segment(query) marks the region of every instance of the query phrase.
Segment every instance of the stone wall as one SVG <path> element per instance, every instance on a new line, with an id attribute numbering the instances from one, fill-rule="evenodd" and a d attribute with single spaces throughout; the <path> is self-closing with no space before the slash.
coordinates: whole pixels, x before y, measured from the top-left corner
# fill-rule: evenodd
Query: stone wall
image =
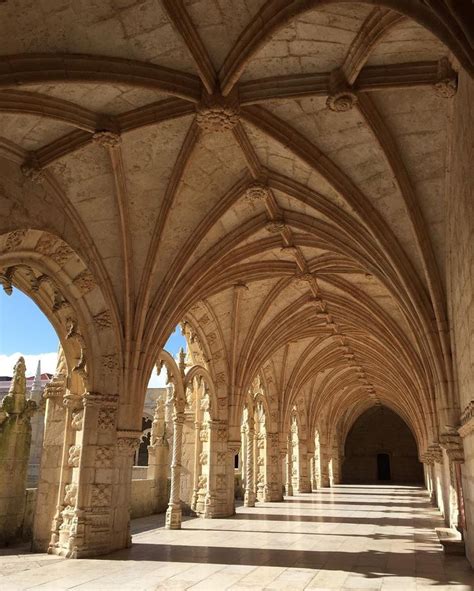
<path id="1" fill-rule="evenodd" d="M 474 306 L 473 298 L 474 256 L 474 197 L 472 187 L 472 167 L 474 160 L 474 153 L 472 141 L 472 131 L 474 124 L 474 84 L 464 72 L 460 70 L 457 94 L 453 102 L 453 110 L 449 124 L 451 131 L 450 152 L 448 156 L 449 179 L 447 189 L 447 287 L 455 376 L 459 394 L 461 411 L 467 408 L 474 397 Z M 465 462 L 462 468 L 464 498 L 468 527 L 465 533 L 468 559 L 474 566 L 474 430 L 466 429 L 464 433 L 464 446 Z"/>
<path id="2" fill-rule="evenodd" d="M 364 483 L 377 482 L 377 453 L 386 453 L 390 456 L 391 482 L 423 482 L 423 472 L 422 465 L 419 461 L 416 443 L 409 429 L 400 417 L 388 409 L 383 407 L 370 409 L 357 420 L 347 436 L 345 448 L 345 457 L 343 465 L 343 482 L 350 483 L 360 482 Z"/>

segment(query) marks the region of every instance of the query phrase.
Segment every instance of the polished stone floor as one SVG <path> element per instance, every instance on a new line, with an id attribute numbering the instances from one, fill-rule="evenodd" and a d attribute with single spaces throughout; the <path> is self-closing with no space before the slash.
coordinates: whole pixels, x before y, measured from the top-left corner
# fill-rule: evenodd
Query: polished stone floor
<path id="1" fill-rule="evenodd" d="M 431 588 L 436 591 L 473 589 L 474 574 L 463 557 L 444 557 L 433 527 L 442 525 L 440 515 L 430 504 L 425 492 L 415 487 L 377 486 L 340 486 L 287 498 L 284 503 L 263 503 L 254 508 L 239 507 L 234 518 L 214 520 L 187 518 L 181 531 L 163 530 L 163 516 L 154 516 L 133 521 L 134 546 L 99 559 L 68 560 L 41 554 L 28 554 L 25 547 L 0 551 L 0 591 L 39 590 L 182 590 L 274 590 L 373 589 L 410 591 Z"/>

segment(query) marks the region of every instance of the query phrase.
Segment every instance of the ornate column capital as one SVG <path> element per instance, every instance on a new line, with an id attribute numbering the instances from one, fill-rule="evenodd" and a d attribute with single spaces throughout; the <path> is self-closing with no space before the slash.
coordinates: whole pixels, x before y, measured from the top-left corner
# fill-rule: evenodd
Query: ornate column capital
<path id="1" fill-rule="evenodd" d="M 138 448 L 140 444 L 140 440 L 142 435 L 142 431 L 127 430 L 122 431 L 117 431 L 117 450 L 120 455 L 133 456 Z"/>

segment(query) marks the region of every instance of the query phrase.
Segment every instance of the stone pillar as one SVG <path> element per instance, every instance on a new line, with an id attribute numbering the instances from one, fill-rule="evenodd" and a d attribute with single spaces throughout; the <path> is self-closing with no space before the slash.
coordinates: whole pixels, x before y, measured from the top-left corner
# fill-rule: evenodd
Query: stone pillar
<path id="1" fill-rule="evenodd" d="M 37 487 L 38 482 L 44 433 L 45 407 L 42 397 L 41 372 L 41 361 L 38 362 L 36 373 L 30 391 L 30 399 L 37 404 L 38 410 L 32 419 L 31 424 L 32 434 L 31 438 L 30 455 L 28 464 L 27 483 L 27 488 Z"/>
<path id="2" fill-rule="evenodd" d="M 0 544 L 8 543 L 20 537 L 25 506 L 25 494 L 28 463 L 31 440 L 31 418 L 37 407 L 34 401 L 26 399 L 25 361 L 21 356 L 15 365 L 12 381 L 9 392 L 4 398 L 0 410 Z"/>
<path id="3" fill-rule="evenodd" d="M 171 470 L 171 481 L 169 505 L 166 514 L 166 529 L 180 529 L 182 516 L 180 496 L 179 498 L 180 488 L 181 460 L 182 450 L 182 434 L 185 417 L 183 412 L 175 411 L 173 418 L 173 448 Z"/>
<path id="4" fill-rule="evenodd" d="M 168 502 L 168 472 L 169 450 L 166 432 L 164 402 L 159 397 L 156 402 L 151 432 L 150 446 L 148 448 L 148 461 L 147 478 L 154 481 L 154 505 L 153 512 L 158 513 L 165 512 Z"/>
<path id="5" fill-rule="evenodd" d="M 299 442 L 298 449 L 299 460 L 298 483 L 298 492 L 303 493 L 307 493 L 311 492 L 311 488 L 310 479 L 308 471 L 309 466 L 307 458 L 306 448 L 305 443 Z"/>
<path id="6" fill-rule="evenodd" d="M 325 446 L 321 448 L 321 487 L 330 487 L 329 462 L 329 458 Z"/>
<path id="7" fill-rule="evenodd" d="M 287 449 L 287 463 L 286 486 L 286 496 L 293 496 L 293 482 L 292 484 L 293 476 L 293 448 L 292 435 L 291 430 L 288 436 Z"/>
<path id="8" fill-rule="evenodd" d="M 254 449 L 255 445 L 254 436 L 254 427 L 252 418 L 248 417 L 247 434 L 247 441 L 246 476 L 244 502 L 244 506 L 249 507 L 254 507 L 256 499 L 255 490 L 254 472 L 255 466 Z"/>
<path id="9" fill-rule="evenodd" d="M 196 512 L 198 503 L 199 491 L 201 487 L 202 480 L 200 472 L 200 463 L 199 459 L 202 442 L 201 435 L 201 426 L 200 421 L 195 420 L 194 425 L 194 451 L 195 449 L 194 459 L 193 492 L 191 503 L 191 510 Z M 203 434 L 203 438 L 207 435 Z"/>
<path id="10" fill-rule="evenodd" d="M 264 501 L 268 502 L 278 502 L 283 501 L 282 472 L 281 468 L 279 442 L 279 433 L 266 433 L 265 465 L 266 474 L 265 495 Z"/>
<path id="11" fill-rule="evenodd" d="M 129 522 L 129 510 L 133 457 L 141 436 L 141 431 L 116 431 L 116 422 L 118 399 L 116 395 L 88 392 L 83 397 L 66 394 L 65 401 L 67 408 L 63 453 L 56 515 L 53 521 L 53 531 L 48 552 L 74 558 L 96 556 L 130 545 Z"/>
<path id="12" fill-rule="evenodd" d="M 226 491 L 227 499 L 227 516 L 235 514 L 235 475 L 234 460 L 235 456 L 239 451 L 241 447 L 241 442 L 238 440 L 228 440 L 227 445 L 226 457 L 227 479 L 224 481 L 224 475 L 220 474 L 217 475 L 217 485 L 219 490 L 223 484 L 228 487 Z M 224 437 L 227 437 L 227 430 L 221 426 L 218 431 L 218 440 L 220 440 Z"/>
<path id="13" fill-rule="evenodd" d="M 57 506 L 62 467 L 62 455 L 70 423 L 70 415 L 67 419 L 67 407 L 62 403 L 66 392 L 66 385 L 67 371 L 64 356 L 60 348 L 57 368 L 54 376 L 45 388 L 43 398 L 45 405 L 45 421 L 39 478 L 36 499 L 36 505 L 34 517 L 32 551 L 37 552 L 47 552 L 51 538 L 51 529 Z"/>
<path id="14" fill-rule="evenodd" d="M 311 490 L 315 490 L 317 488 L 316 479 L 315 469 L 314 458 L 314 452 L 308 452 L 307 457 L 308 461 L 309 469 L 310 484 Z"/>

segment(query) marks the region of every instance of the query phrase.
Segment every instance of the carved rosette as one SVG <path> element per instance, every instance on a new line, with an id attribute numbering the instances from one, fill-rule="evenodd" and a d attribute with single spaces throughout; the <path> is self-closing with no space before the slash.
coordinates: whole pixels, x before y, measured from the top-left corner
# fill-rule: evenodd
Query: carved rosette
<path id="1" fill-rule="evenodd" d="M 349 90 L 345 90 L 328 96 L 326 104 L 329 109 L 334 112 L 347 112 L 353 108 L 357 101 L 357 97 L 355 93 Z"/>
<path id="2" fill-rule="evenodd" d="M 357 96 L 348 84 L 341 69 L 337 68 L 331 72 L 329 82 L 329 95 L 326 102 L 327 107 L 334 112 L 345 112 L 351 110 L 357 102 Z"/>
<path id="3" fill-rule="evenodd" d="M 84 295 L 90 292 L 96 287 L 96 283 L 94 278 L 92 274 L 88 270 L 84 270 L 73 280 L 73 284 L 77 287 L 81 294 Z"/>
<path id="4" fill-rule="evenodd" d="M 263 182 L 259 181 L 253 181 L 247 188 L 245 192 L 245 198 L 249 203 L 253 204 L 258 201 L 262 201 L 271 195 L 268 185 Z"/>
<path id="5" fill-rule="evenodd" d="M 101 131 L 97 131 L 93 134 L 92 139 L 93 142 L 103 147 L 108 148 L 115 148 L 121 144 L 121 138 L 119 134 L 111 131 L 103 130 Z"/>
<path id="6" fill-rule="evenodd" d="M 233 129 L 238 124 L 240 116 L 240 108 L 237 100 L 235 96 L 231 96 L 225 97 L 218 94 L 207 95 L 206 93 L 202 98 L 200 103 L 197 108 L 196 121 L 199 127 L 205 131 L 210 132 L 221 132 Z"/>

